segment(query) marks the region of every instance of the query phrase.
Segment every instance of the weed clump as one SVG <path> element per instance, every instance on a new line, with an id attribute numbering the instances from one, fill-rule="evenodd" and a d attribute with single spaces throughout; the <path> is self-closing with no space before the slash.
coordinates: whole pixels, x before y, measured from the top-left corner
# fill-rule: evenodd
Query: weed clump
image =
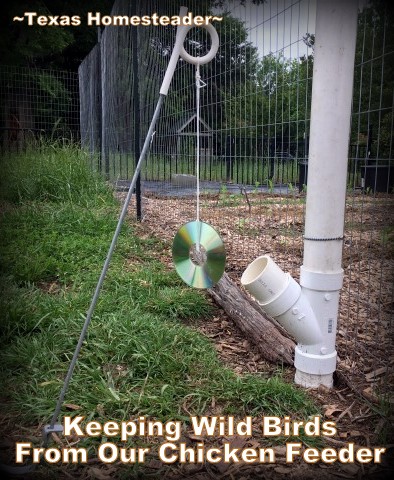
<path id="1" fill-rule="evenodd" d="M 0 161 L 1 174 L 0 181 L 1 198 L 9 202 L 20 204 L 27 201 L 42 201 L 62 203 L 70 203 L 89 206 L 99 203 L 107 203 L 113 201 L 110 189 L 100 177 L 92 172 L 89 163 L 88 154 L 76 145 L 68 145 L 43 143 L 39 148 L 29 148 L 23 153 L 14 152 L 4 155 Z"/>

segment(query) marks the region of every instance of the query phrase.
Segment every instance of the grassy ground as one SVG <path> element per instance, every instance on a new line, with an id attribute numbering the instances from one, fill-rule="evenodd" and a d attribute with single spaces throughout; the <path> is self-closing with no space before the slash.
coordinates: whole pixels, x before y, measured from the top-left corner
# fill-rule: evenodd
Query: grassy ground
<path id="1" fill-rule="evenodd" d="M 222 182 L 231 181 L 236 183 L 254 185 L 274 185 L 275 183 L 294 184 L 299 180 L 298 166 L 296 160 L 287 160 L 272 157 L 238 156 L 233 158 L 230 173 L 228 169 L 226 158 L 222 156 L 212 156 L 201 160 L 200 171 L 200 179 L 204 181 L 215 181 Z M 147 159 L 142 170 L 142 179 L 149 181 L 171 181 L 171 176 L 177 173 L 195 175 L 195 153 L 180 155 L 175 157 L 152 154 Z M 135 159 L 131 154 L 110 154 L 106 162 L 93 157 L 91 166 L 114 180 L 131 178 L 134 171 Z"/>
<path id="2" fill-rule="evenodd" d="M 117 221 L 119 207 L 107 185 L 90 173 L 83 153 L 76 148 L 51 146 L 2 160 L 1 207 L 1 338 L 0 371 L 2 409 L 8 417 L 27 425 L 47 422 L 50 418 L 82 326 Z M 127 419 L 135 415 L 144 415 L 162 419 L 189 419 L 186 413 L 205 414 L 214 400 L 221 414 L 294 416 L 302 419 L 318 411 L 302 391 L 287 384 L 277 377 L 266 380 L 257 376 L 238 376 L 220 363 L 210 342 L 186 325 L 189 318 L 210 318 L 213 309 L 204 294 L 183 284 L 174 272 L 168 272 L 151 254 L 162 246 L 158 240 L 137 238 L 129 222 L 123 229 L 65 401 L 77 408 L 74 413 L 101 421 Z"/>

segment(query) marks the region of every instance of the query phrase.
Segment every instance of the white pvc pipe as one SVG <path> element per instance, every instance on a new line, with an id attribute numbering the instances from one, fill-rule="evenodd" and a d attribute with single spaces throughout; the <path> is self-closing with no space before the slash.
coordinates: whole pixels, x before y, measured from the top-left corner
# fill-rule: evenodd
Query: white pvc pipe
<path id="1" fill-rule="evenodd" d="M 346 193 L 347 166 L 350 126 L 355 51 L 357 28 L 358 0 L 317 0 L 316 32 L 313 77 L 308 174 L 303 264 L 300 279 L 302 290 L 315 313 L 325 340 L 320 345 L 310 348 L 304 345 L 298 345 L 295 352 L 296 382 L 310 388 L 322 384 L 331 387 L 336 364 L 335 341 L 339 299 L 339 294 L 342 284 L 343 272 L 341 264 Z"/>
<path id="2" fill-rule="evenodd" d="M 354 62 L 357 26 L 358 0 L 317 0 L 316 32 L 313 77 L 308 172 L 305 229 L 305 238 L 331 238 L 343 236 L 348 153 L 353 85 Z M 338 241 L 322 242 L 305 240 L 304 267 L 313 271 L 324 272 L 337 272 L 341 269 L 342 243 Z"/>
<path id="3" fill-rule="evenodd" d="M 254 260 L 247 268 L 243 274 L 241 280 L 241 282 L 247 289 L 257 300 L 261 304 L 266 304 L 271 298 L 275 298 L 282 292 L 287 280 L 287 276 L 268 255 L 263 255 Z"/>
<path id="4" fill-rule="evenodd" d="M 260 256 L 250 264 L 242 275 L 241 283 L 255 298 L 264 311 L 279 322 L 297 341 L 310 345 L 320 344 L 323 337 L 314 313 L 305 297 L 302 293 L 301 288 L 288 273 L 284 273 L 280 268 L 268 255 Z"/>
<path id="5" fill-rule="evenodd" d="M 297 341 L 294 364 L 296 368 L 295 382 L 306 387 L 317 387 L 321 384 L 332 388 L 337 355 L 335 348 L 336 329 L 340 291 L 343 279 L 343 271 L 341 265 L 346 189 L 347 166 L 356 36 L 357 28 L 358 0 L 317 0 L 317 9 L 310 138 L 304 247 L 304 263 L 301 268 L 300 287 L 289 275 L 284 273 L 268 256 L 259 257 L 247 267 L 240 281 L 256 299 L 263 309 L 289 331 Z"/>

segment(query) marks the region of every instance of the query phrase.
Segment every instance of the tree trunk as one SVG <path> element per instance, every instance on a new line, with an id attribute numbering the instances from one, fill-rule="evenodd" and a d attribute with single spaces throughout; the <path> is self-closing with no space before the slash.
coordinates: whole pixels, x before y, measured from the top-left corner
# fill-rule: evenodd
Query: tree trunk
<path id="1" fill-rule="evenodd" d="M 270 362 L 293 365 L 293 355 L 295 344 L 293 340 L 281 329 L 282 331 L 264 314 L 256 302 L 252 301 L 246 294 L 241 291 L 225 272 L 221 279 L 215 286 L 208 290 L 210 294 L 218 305 L 222 307 L 226 313 L 235 323 L 250 341 L 254 343 L 258 348 L 263 357 Z"/>

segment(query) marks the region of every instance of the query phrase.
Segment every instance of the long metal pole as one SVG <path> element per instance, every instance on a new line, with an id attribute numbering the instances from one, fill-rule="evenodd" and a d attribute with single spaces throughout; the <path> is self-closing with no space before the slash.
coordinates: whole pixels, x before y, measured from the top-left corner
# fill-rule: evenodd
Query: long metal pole
<path id="1" fill-rule="evenodd" d="M 160 95 L 141 153 L 140 157 L 138 162 L 121 212 L 119 218 L 103 267 L 89 308 L 86 317 L 79 339 L 77 346 L 74 353 L 66 376 L 50 423 L 52 429 L 57 422 L 64 399 L 66 393 L 84 340 L 104 281 L 120 233 L 137 180 L 140 173 L 143 161 L 148 151 L 157 120 L 159 116 L 165 95 Z"/>
<path id="2" fill-rule="evenodd" d="M 211 36 L 211 49 L 209 53 L 203 57 L 193 57 L 186 53 L 183 48 L 183 42 L 188 32 L 192 26 L 179 26 L 177 30 L 176 42 L 161 86 L 159 99 L 139 158 L 116 228 L 93 296 L 91 302 L 79 339 L 76 349 L 73 356 L 49 426 L 45 432 L 49 432 L 57 422 L 63 402 L 66 393 L 85 337 L 108 269 L 124 220 L 126 216 L 128 207 L 138 179 L 143 161 L 148 151 L 155 127 L 164 99 L 167 94 L 180 55 L 188 62 L 194 64 L 203 64 L 209 62 L 215 56 L 219 46 L 219 39 L 216 31 L 212 25 L 209 24 L 203 28 L 207 29 Z M 187 7 L 180 7 L 180 14 L 181 18 L 187 14 Z"/>
<path id="3" fill-rule="evenodd" d="M 43 432 L 44 437 L 43 442 L 43 446 L 45 449 L 49 441 L 49 434 L 56 431 L 61 431 L 61 425 L 57 424 L 61 408 L 84 340 L 93 315 L 106 274 L 125 218 L 132 195 L 136 187 L 138 177 L 139 177 L 143 161 L 148 151 L 154 132 L 155 127 L 164 99 L 168 92 L 169 87 L 180 55 L 188 62 L 194 64 L 201 64 L 209 62 L 215 56 L 219 46 L 219 41 L 217 33 L 213 26 L 210 24 L 205 27 L 210 34 L 212 43 L 210 52 L 204 57 L 193 57 L 186 53 L 183 48 L 183 42 L 189 30 L 193 26 L 187 26 L 178 27 L 175 45 L 171 57 L 160 91 L 159 99 L 137 164 L 117 225 L 93 296 L 85 320 L 82 330 L 60 393 L 56 405 L 50 424 L 45 426 Z M 35 469 L 35 464 L 18 467 L 7 466 L 0 464 L 0 468 L 5 471 L 12 474 L 24 474 L 30 472 Z M 181 7 L 179 16 L 184 17 L 187 13 L 187 7 Z M 102 138 L 101 153 L 105 154 L 104 138 Z M 105 159 L 106 173 L 109 174 L 109 165 Z M 104 128 L 103 111 L 101 117 L 102 123 L 101 127 Z M 101 84 L 101 93 L 103 93 L 103 84 Z M 103 78 L 102 69 L 101 71 L 101 79 Z M 104 105 L 102 97 L 101 105 Z"/>

